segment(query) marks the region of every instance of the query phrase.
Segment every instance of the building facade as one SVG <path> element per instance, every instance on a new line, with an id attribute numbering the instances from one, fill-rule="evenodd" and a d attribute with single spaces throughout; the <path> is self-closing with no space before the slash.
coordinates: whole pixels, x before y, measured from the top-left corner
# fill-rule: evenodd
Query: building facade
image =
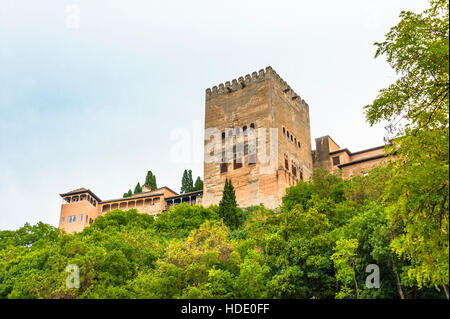
<path id="1" fill-rule="evenodd" d="M 153 190 L 148 186 L 144 184 L 142 193 L 132 195 L 131 197 L 112 199 L 103 201 L 89 189 L 83 188 L 77 189 L 60 195 L 63 201 L 60 214 L 59 227 L 69 233 L 78 232 L 91 224 L 98 216 L 102 216 L 109 211 L 117 209 L 125 210 L 132 209 L 136 209 L 140 212 L 149 214 L 156 217 L 157 213 L 167 210 L 170 206 L 185 203 L 192 205 L 201 203 L 202 191 L 183 194 L 180 195 L 167 187 L 163 187 Z"/>
<path id="2" fill-rule="evenodd" d="M 365 173 L 375 166 L 379 165 L 387 160 L 382 146 L 352 153 L 347 148 L 342 148 L 329 136 L 315 138 L 316 149 L 312 151 L 310 128 L 309 106 L 270 66 L 257 72 L 206 89 L 205 100 L 205 117 L 204 190 L 180 195 L 166 187 L 153 190 L 145 185 L 142 193 L 130 197 L 103 201 L 88 189 L 83 188 L 60 195 L 63 199 L 59 226 L 69 232 L 81 231 L 98 217 L 111 210 L 136 208 L 140 212 L 154 215 L 180 203 L 199 204 L 206 206 L 219 203 L 226 179 L 230 179 L 235 189 L 237 201 L 240 207 L 262 204 L 269 208 L 274 208 L 280 205 L 287 187 L 294 185 L 301 180 L 308 181 L 315 168 L 322 168 L 346 178 Z"/>

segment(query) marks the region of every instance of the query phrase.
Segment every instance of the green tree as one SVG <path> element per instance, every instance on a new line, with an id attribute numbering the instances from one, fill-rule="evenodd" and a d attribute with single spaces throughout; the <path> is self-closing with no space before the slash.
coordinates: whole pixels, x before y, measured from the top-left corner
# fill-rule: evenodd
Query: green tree
<path id="1" fill-rule="evenodd" d="M 181 184 L 180 194 L 181 193 L 186 193 L 188 182 L 188 171 L 185 169 L 183 173 Z"/>
<path id="2" fill-rule="evenodd" d="M 134 194 L 142 193 L 142 188 L 139 182 L 138 182 L 136 186 L 135 185 Z"/>
<path id="3" fill-rule="evenodd" d="M 445 0 L 431 0 L 429 9 L 421 13 L 405 12 L 400 13 L 401 21 L 389 31 L 384 42 L 376 44 L 378 48 L 375 56 L 386 55 L 388 62 L 399 75 L 399 79 L 387 88 L 381 90 L 379 95 L 373 103 L 365 107 L 367 120 L 372 125 L 381 121 L 389 121 L 389 138 L 393 140 L 393 147 L 388 149 L 389 154 L 395 152 L 396 156 L 392 164 L 393 176 L 387 185 L 384 196 L 389 219 L 396 228 L 396 235 L 392 242 L 392 247 L 397 254 L 412 261 L 408 273 L 408 278 L 416 280 L 418 287 L 427 286 L 443 287 L 448 299 L 449 268 L 449 143 L 449 3 Z"/>
<path id="4" fill-rule="evenodd" d="M 334 249 L 335 253 L 331 257 L 331 259 L 334 263 L 336 270 L 336 277 L 337 281 L 341 283 L 341 287 L 340 291 L 336 294 L 336 298 L 342 299 L 352 294 L 352 286 L 354 286 L 356 294 L 356 298 L 359 299 L 359 290 L 358 283 L 356 278 L 355 263 L 356 250 L 358 247 L 358 241 L 355 239 L 341 239 L 336 242 L 336 246 Z"/>
<path id="5" fill-rule="evenodd" d="M 203 190 L 203 182 L 199 175 L 196 180 L 194 185 L 194 189 L 192 190 L 196 191 Z"/>
<path id="6" fill-rule="evenodd" d="M 132 194 L 131 188 L 128 192 L 123 194 L 123 198 L 131 197 L 133 193 Z"/>
<path id="7" fill-rule="evenodd" d="M 191 192 L 194 190 L 192 174 L 192 170 L 187 170 L 185 169 L 183 173 L 181 190 L 179 191 L 182 193 L 186 193 Z"/>
<path id="8" fill-rule="evenodd" d="M 156 176 L 150 171 L 148 171 L 146 177 L 145 181 L 145 185 L 147 185 L 151 187 L 153 189 L 157 189 Z"/>
<path id="9" fill-rule="evenodd" d="M 240 211 L 237 204 L 236 199 L 234 188 L 230 180 L 226 179 L 222 196 L 222 198 L 219 204 L 219 217 L 223 219 L 225 224 L 232 229 L 234 229 L 238 227 L 240 223 Z"/>

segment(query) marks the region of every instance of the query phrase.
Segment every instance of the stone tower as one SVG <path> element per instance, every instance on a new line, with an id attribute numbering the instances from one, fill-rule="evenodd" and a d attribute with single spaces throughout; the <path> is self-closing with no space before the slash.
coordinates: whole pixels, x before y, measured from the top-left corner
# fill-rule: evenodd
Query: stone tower
<path id="1" fill-rule="evenodd" d="M 236 192 L 236 199 L 241 208 L 262 203 L 269 208 L 274 208 L 280 205 L 282 196 L 284 196 L 286 188 L 297 183 L 299 179 L 308 180 L 313 168 L 310 130 L 309 107 L 271 67 L 259 71 L 206 90 L 205 117 L 205 148 L 203 205 L 219 204 L 226 178 L 231 179 Z M 250 136 L 252 131 L 256 134 L 256 151 L 252 151 Z M 216 162 L 209 159 L 216 149 L 221 153 Z M 231 159 L 226 152 L 228 142 L 233 146 L 233 155 Z M 238 136 L 244 140 L 243 153 L 237 146 Z M 270 153 L 274 160 L 269 161 L 265 159 Z"/>

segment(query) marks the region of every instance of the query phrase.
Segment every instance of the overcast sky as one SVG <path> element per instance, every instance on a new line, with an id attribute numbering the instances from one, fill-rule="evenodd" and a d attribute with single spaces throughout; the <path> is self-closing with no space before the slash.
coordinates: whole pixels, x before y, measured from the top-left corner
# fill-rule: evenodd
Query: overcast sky
<path id="1" fill-rule="evenodd" d="M 143 182 L 148 169 L 156 173 L 158 186 L 167 186 L 179 192 L 183 169 L 190 168 L 195 176 L 203 176 L 202 153 L 203 149 L 202 134 L 194 134 L 193 127 L 202 127 L 204 122 L 205 89 L 271 65 L 310 106 L 311 139 L 328 134 L 342 147 L 355 151 L 383 144 L 384 130 L 382 126 L 370 127 L 363 117 L 363 106 L 371 102 L 379 90 L 395 80 L 395 75 L 383 58 L 374 59 L 374 42 L 383 40 L 390 27 L 396 24 L 401 10 L 422 11 L 427 5 L 426 1 L 413 0 L 344 1 L 243 1 L 184 1 L 42 0 L 38 1 L 0 0 L 0 229 L 15 229 L 27 222 L 33 224 L 40 221 L 57 226 L 61 202 L 59 194 L 81 187 L 91 188 L 102 200 L 119 197 L 138 182 Z M 190 145 L 197 155 L 178 163 L 170 160 L 171 136 L 178 127 L 193 133 Z"/>

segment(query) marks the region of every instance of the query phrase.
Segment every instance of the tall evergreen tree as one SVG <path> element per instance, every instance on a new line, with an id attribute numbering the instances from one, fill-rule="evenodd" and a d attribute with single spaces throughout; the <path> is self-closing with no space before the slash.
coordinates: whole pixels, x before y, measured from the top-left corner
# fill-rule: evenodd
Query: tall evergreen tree
<path id="1" fill-rule="evenodd" d="M 131 197 L 132 195 L 132 191 L 130 188 L 128 192 L 123 194 L 123 198 Z"/>
<path id="2" fill-rule="evenodd" d="M 194 187 L 194 191 L 204 190 L 203 189 L 203 182 L 199 175 L 195 182 Z"/>
<path id="3" fill-rule="evenodd" d="M 142 188 L 139 182 L 138 182 L 134 190 L 134 194 L 137 194 L 142 192 Z"/>
<path id="4" fill-rule="evenodd" d="M 192 174 L 192 170 L 184 170 L 182 180 L 181 193 L 185 193 L 192 192 L 194 189 Z"/>
<path id="5" fill-rule="evenodd" d="M 225 224 L 232 229 L 234 229 L 238 227 L 240 223 L 240 211 L 237 205 L 235 193 L 234 188 L 230 180 L 226 179 L 224 188 L 222 198 L 219 204 L 219 217 L 222 218 Z"/>
<path id="6" fill-rule="evenodd" d="M 187 173 L 188 175 L 186 168 L 183 173 L 181 184 L 180 194 L 181 193 L 186 193 L 187 183 Z"/>
<path id="7" fill-rule="evenodd" d="M 147 185 L 151 187 L 152 189 L 156 189 L 157 188 L 156 177 L 151 171 L 148 171 L 147 174 L 145 181 L 145 185 Z"/>
<path id="8" fill-rule="evenodd" d="M 194 189 L 192 173 L 192 170 L 188 170 L 188 187 L 187 192 L 192 192 Z"/>

